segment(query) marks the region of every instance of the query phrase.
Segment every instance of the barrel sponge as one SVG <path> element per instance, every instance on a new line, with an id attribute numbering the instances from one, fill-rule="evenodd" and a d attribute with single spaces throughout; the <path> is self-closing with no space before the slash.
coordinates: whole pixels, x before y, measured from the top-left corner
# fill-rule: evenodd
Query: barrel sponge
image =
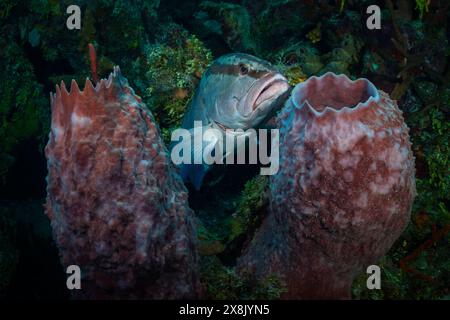
<path id="1" fill-rule="evenodd" d="M 238 263 L 239 269 L 250 269 L 260 275 L 275 273 L 283 276 L 288 290 L 283 298 L 350 298 L 350 285 L 355 275 L 384 255 L 399 236 L 409 221 L 412 204 L 416 194 L 414 177 L 415 169 L 407 127 L 396 103 L 365 78 L 352 81 L 345 76 L 328 73 L 320 77 L 313 77 L 295 87 L 290 98 L 277 118 L 280 128 L 280 168 L 277 174 L 271 177 L 270 188 L 270 213 Z"/>
<path id="2" fill-rule="evenodd" d="M 159 131 L 151 114 L 116 67 L 108 80 L 102 80 L 94 87 L 88 79 L 82 92 L 74 80 L 69 93 L 63 83 L 56 87 L 56 94 L 51 94 L 52 120 L 49 141 L 45 149 L 48 167 L 46 212 L 50 219 L 63 266 L 79 265 L 83 277 L 81 282 L 82 290 L 74 290 L 76 298 L 194 298 L 199 294 L 193 212 L 188 208 L 187 191 L 171 162 L 166 149 L 159 136 Z"/>

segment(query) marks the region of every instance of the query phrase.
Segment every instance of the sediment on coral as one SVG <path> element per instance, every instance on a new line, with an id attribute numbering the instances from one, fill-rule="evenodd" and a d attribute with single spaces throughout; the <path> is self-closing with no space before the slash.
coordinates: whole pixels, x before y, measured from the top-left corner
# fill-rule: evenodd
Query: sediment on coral
<path id="1" fill-rule="evenodd" d="M 74 80 L 68 92 L 64 83 L 56 87 L 56 94 L 51 94 L 52 120 L 49 141 L 45 151 L 48 162 L 47 213 L 50 219 L 63 266 L 78 265 L 83 273 L 83 290 L 75 293 L 77 297 L 98 299 L 109 298 L 151 298 L 155 299 L 194 298 L 198 296 L 199 290 L 195 233 L 193 227 L 193 213 L 187 205 L 187 192 L 168 155 L 153 117 L 142 102 L 141 98 L 136 96 L 117 67 L 107 80 L 102 80 L 94 86 L 88 79 L 82 92 Z"/>

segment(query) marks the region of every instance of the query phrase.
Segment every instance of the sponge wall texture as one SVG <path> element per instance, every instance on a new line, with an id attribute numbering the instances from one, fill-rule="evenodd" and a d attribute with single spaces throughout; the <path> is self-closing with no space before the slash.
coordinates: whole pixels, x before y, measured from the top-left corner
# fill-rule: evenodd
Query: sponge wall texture
<path id="1" fill-rule="evenodd" d="M 386 253 L 408 223 L 413 201 L 416 194 L 414 177 L 415 169 L 407 127 L 396 103 L 366 79 L 350 80 L 345 76 L 328 73 L 320 77 L 313 77 L 295 87 L 290 98 L 278 117 L 280 132 L 280 168 L 277 174 L 271 177 L 270 191 L 271 197 L 270 212 L 259 231 L 238 262 L 238 268 L 256 273 L 260 277 L 278 273 L 285 282 L 288 289 L 283 298 L 350 298 L 350 286 L 355 276 Z"/>
<path id="2" fill-rule="evenodd" d="M 64 83 L 51 95 L 52 121 L 49 141 L 45 151 L 48 163 L 47 213 L 50 219 L 63 266 L 78 265 L 82 271 L 81 290 L 74 290 L 75 297 L 100 299 L 129 298 L 135 299 L 144 298 L 196 298 L 199 292 L 193 213 L 188 207 L 186 190 L 181 179 L 173 167 L 152 116 L 140 99 L 129 86 L 117 67 L 107 80 L 102 80 L 94 87 L 88 79 L 84 88 L 81 92 L 76 82 L 72 81 L 70 94 L 66 89 Z"/>

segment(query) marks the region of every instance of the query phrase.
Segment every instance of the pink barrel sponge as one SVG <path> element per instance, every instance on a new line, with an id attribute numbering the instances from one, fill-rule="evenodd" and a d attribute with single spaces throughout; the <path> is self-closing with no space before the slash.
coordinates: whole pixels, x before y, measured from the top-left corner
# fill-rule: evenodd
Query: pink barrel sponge
<path id="1" fill-rule="evenodd" d="M 408 223 L 415 194 L 414 163 L 407 127 L 396 103 L 365 78 L 352 81 L 345 76 L 328 73 L 320 77 L 313 77 L 295 87 L 290 98 L 278 118 L 280 129 L 280 168 L 278 173 L 271 177 L 270 192 L 271 196 L 270 213 L 257 234 L 238 262 L 238 269 L 251 270 L 261 277 L 273 273 L 281 276 L 287 285 L 287 291 L 283 298 L 349 298 L 351 283 L 355 276 L 386 253 Z"/>
<path id="2" fill-rule="evenodd" d="M 45 151 L 48 163 L 47 213 L 50 219 L 63 266 L 78 265 L 82 273 L 81 290 L 74 290 L 75 296 L 85 298 L 194 298 L 198 296 L 199 287 L 193 215 L 187 204 L 187 190 L 173 167 L 152 116 L 140 99 L 129 86 L 117 67 L 107 80 L 102 80 L 94 87 L 87 79 L 84 91 L 80 91 L 76 82 L 72 81 L 70 93 L 66 90 L 64 83 L 56 87 L 56 94 L 51 95 L 52 117 L 50 137 Z"/>

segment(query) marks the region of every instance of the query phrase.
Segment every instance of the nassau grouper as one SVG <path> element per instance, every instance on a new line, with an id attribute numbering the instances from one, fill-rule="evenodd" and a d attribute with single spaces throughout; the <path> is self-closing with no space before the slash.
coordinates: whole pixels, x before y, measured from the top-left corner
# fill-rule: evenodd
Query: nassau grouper
<path id="1" fill-rule="evenodd" d="M 194 97 L 183 119 L 182 127 L 190 131 L 191 141 L 199 141 L 196 135 L 200 135 L 207 129 L 217 129 L 215 137 L 200 137 L 201 145 L 195 143 L 190 153 L 191 159 L 203 154 L 206 146 L 204 142 L 215 144 L 222 144 L 220 150 L 224 150 L 220 156 L 223 160 L 229 152 L 222 148 L 225 139 L 230 138 L 237 141 L 246 141 L 237 137 L 249 134 L 242 131 L 257 127 L 274 114 L 275 110 L 283 104 L 289 93 L 290 89 L 286 79 L 276 68 L 266 61 L 250 55 L 241 53 L 234 53 L 222 56 L 215 60 L 204 74 L 197 89 Z M 190 181 L 198 191 L 210 166 L 202 160 L 191 164 L 181 163 L 181 173 L 184 180 Z M 246 144 L 242 142 L 233 148 L 240 150 Z M 241 132 L 226 129 L 242 129 Z"/>

